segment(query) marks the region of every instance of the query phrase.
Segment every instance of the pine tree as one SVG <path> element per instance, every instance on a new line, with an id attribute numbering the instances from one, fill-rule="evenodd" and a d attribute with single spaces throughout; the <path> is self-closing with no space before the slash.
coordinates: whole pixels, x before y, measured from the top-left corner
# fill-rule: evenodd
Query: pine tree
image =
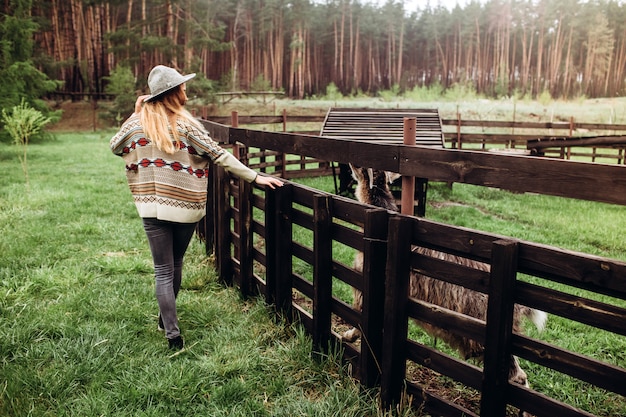
<path id="1" fill-rule="evenodd" d="M 3 81 L 0 85 L 0 111 L 18 106 L 24 100 L 34 108 L 49 116 L 55 118 L 59 115 L 52 113 L 45 104 L 42 99 L 45 94 L 55 90 L 59 83 L 50 79 L 34 65 L 33 60 L 34 41 L 33 34 L 39 28 L 30 16 L 32 0 L 11 0 L 6 2 L 3 12 L 0 16 L 0 77 Z"/>

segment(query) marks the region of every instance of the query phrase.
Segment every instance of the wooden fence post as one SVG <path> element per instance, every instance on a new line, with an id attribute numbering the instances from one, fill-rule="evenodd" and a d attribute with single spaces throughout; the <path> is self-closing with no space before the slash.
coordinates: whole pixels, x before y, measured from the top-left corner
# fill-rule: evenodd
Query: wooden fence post
<path id="1" fill-rule="evenodd" d="M 417 217 L 425 217 L 426 203 L 427 199 L 428 183 L 428 178 L 416 178 L 415 189 L 415 198 L 417 201 L 417 207 L 414 213 Z"/>
<path id="2" fill-rule="evenodd" d="M 364 231 L 363 269 L 362 273 L 363 281 L 361 323 L 361 349 L 359 367 L 361 383 L 368 387 L 373 387 L 380 383 L 382 352 L 385 296 L 385 272 L 387 256 L 387 245 L 389 212 L 382 209 L 371 209 L 366 212 Z"/>
<path id="3" fill-rule="evenodd" d="M 198 236 L 205 242 L 205 253 L 208 257 L 215 249 L 215 220 L 214 216 L 216 196 L 215 175 L 216 168 L 213 163 L 209 163 L 207 167 L 208 172 L 207 197 L 207 201 L 204 218 L 198 223 L 196 229 Z"/>
<path id="4" fill-rule="evenodd" d="M 314 253 L 313 276 L 313 350 L 317 352 L 328 352 L 329 344 L 331 337 L 331 316 L 332 294 L 332 240 L 331 235 L 332 217 L 330 207 L 332 197 L 323 195 L 315 195 L 313 202 L 313 249 Z"/>
<path id="5" fill-rule="evenodd" d="M 230 226 L 231 222 L 230 214 L 229 191 L 229 176 L 223 168 L 215 166 L 214 178 L 215 218 L 216 262 L 220 281 L 227 285 L 232 285 L 232 277 L 231 242 Z"/>
<path id="6" fill-rule="evenodd" d="M 292 242 L 292 230 L 291 211 L 293 196 L 293 185 L 286 183 L 280 188 L 276 190 L 277 204 L 276 220 L 275 224 L 276 228 L 275 233 L 277 241 L 277 253 L 275 270 L 277 273 L 275 297 L 277 312 L 283 315 L 287 323 L 292 321 Z"/>
<path id="7" fill-rule="evenodd" d="M 264 213 L 265 223 L 265 246 L 266 264 L 265 279 L 266 283 L 265 288 L 264 298 L 267 304 L 272 306 L 276 301 L 276 285 L 278 273 L 277 269 L 280 256 L 278 250 L 278 214 L 277 191 L 273 190 L 268 187 L 265 194 L 265 209 Z"/>
<path id="8" fill-rule="evenodd" d="M 238 232 L 239 238 L 239 263 L 240 269 L 239 273 L 240 285 L 240 291 L 243 298 L 247 298 L 254 290 L 252 287 L 253 261 L 253 238 L 251 230 L 252 220 L 252 201 L 251 197 L 252 189 L 252 185 L 244 180 L 240 179 L 238 181 L 239 224 Z"/>
<path id="9" fill-rule="evenodd" d="M 514 301 L 513 292 L 516 278 L 518 251 L 518 242 L 510 240 L 499 240 L 494 242 L 492 246 L 491 263 L 486 329 L 486 340 L 484 356 L 484 370 L 481 403 L 481 416 L 505 416 L 507 403 L 506 397 L 511 357 L 511 345 L 513 326 L 513 315 Z"/>
<path id="10" fill-rule="evenodd" d="M 414 215 L 415 182 L 415 177 L 409 176 L 402 176 L 401 208 L 401 214 Z M 408 118 L 404 118 L 403 144 L 407 145 L 416 145 L 416 118 Z"/>
<path id="11" fill-rule="evenodd" d="M 389 236 L 393 238 L 388 240 L 386 274 L 387 283 L 385 296 L 384 334 L 381 385 L 381 401 L 384 409 L 389 409 L 400 401 L 404 387 L 404 382 L 406 371 L 406 358 L 407 354 L 406 341 L 408 330 L 408 321 L 406 310 L 408 299 L 409 280 L 410 274 L 411 240 L 412 230 L 410 218 L 398 216 L 391 216 L 389 223 Z"/>
<path id="12" fill-rule="evenodd" d="M 462 122 L 461 119 L 461 115 L 457 110 L 456 136 L 456 146 L 453 146 L 453 148 L 461 149 L 462 148 L 461 137 L 461 126 Z"/>

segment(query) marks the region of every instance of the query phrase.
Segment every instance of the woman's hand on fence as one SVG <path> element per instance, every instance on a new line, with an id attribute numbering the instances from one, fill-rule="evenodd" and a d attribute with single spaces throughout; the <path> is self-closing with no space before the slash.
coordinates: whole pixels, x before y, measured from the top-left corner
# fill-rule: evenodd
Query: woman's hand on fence
<path id="1" fill-rule="evenodd" d="M 266 185 L 270 187 L 271 189 L 275 189 L 277 187 L 282 187 L 283 185 L 283 181 L 278 178 L 271 176 L 267 176 L 257 175 L 255 179 L 255 183 L 259 185 Z"/>

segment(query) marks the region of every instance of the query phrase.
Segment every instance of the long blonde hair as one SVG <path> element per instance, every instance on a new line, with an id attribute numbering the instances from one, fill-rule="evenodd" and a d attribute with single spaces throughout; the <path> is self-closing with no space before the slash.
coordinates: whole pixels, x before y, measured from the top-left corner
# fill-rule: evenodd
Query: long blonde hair
<path id="1" fill-rule="evenodd" d="M 176 129 L 176 120 L 180 118 L 190 123 L 195 127 L 203 130 L 202 126 L 184 107 L 187 97 L 182 84 L 152 101 L 147 102 L 144 104 L 140 113 L 140 122 L 146 136 L 155 144 L 158 149 L 167 153 L 172 154 L 178 150 L 180 141 Z"/>

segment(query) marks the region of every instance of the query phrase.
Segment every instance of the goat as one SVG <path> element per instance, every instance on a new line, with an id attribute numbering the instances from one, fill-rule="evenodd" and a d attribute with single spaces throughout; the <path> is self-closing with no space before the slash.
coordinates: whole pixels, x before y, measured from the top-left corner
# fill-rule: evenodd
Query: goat
<path id="1" fill-rule="evenodd" d="M 410 296 L 414 298 L 438 305 L 453 311 L 480 319 L 485 321 L 488 301 L 487 295 L 464 287 L 439 280 L 412 271 L 410 279 Z M 358 201 L 397 212 L 395 200 L 389 188 L 394 174 L 372 169 L 351 166 L 353 176 L 357 183 L 355 191 L 355 195 Z M 485 347 L 473 340 L 462 337 L 444 329 L 424 322 L 416 321 L 429 334 L 444 341 L 452 348 L 458 351 L 464 359 L 475 358 L 482 362 Z M 488 272 L 491 268 L 488 264 L 423 247 L 415 247 L 414 251 L 422 255 L 436 258 Z M 540 331 L 544 328 L 547 317 L 546 313 L 520 305 L 515 305 L 513 331 L 521 332 L 521 317 L 528 317 Z M 521 368 L 516 357 L 512 355 L 510 365 L 509 380 L 529 388 L 527 375 Z M 342 335 L 345 340 L 352 342 L 360 336 L 360 331 L 354 328 L 347 331 Z M 362 272 L 363 262 L 363 252 L 357 252 L 354 262 L 354 269 Z M 362 294 L 355 288 L 353 305 L 355 309 L 360 310 L 362 305 Z"/>

